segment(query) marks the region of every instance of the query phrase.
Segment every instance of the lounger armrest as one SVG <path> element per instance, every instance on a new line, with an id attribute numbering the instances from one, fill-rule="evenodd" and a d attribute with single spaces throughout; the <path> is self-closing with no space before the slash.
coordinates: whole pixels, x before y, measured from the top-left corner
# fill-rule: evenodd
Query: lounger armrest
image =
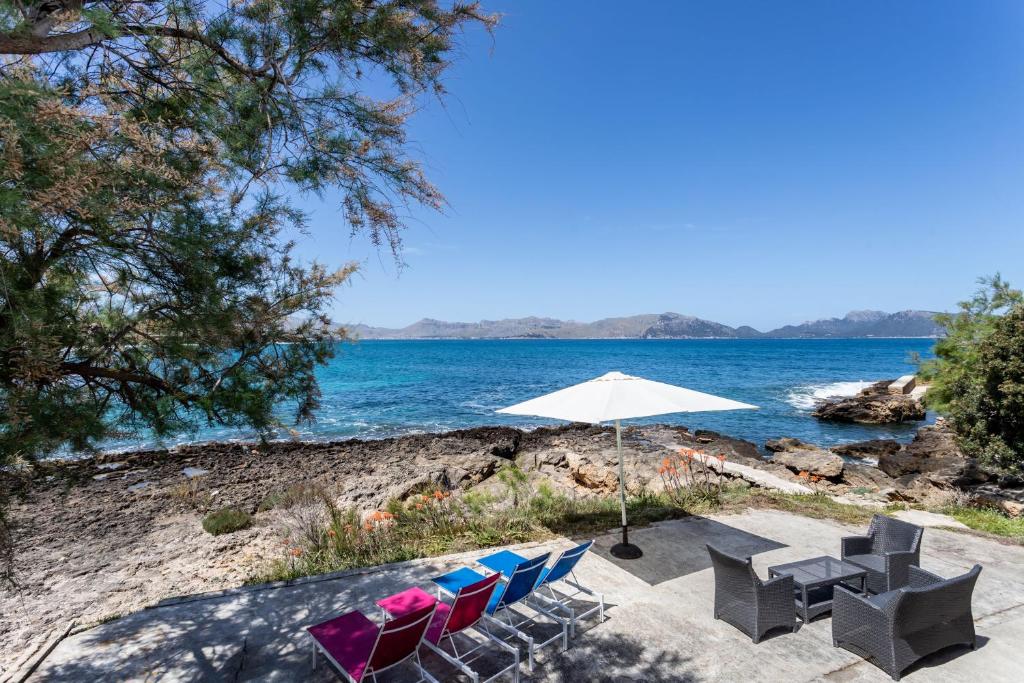
<path id="1" fill-rule="evenodd" d="M 852 555 L 870 554 L 872 541 L 871 536 L 850 536 L 841 538 L 842 558 Z"/>
<path id="2" fill-rule="evenodd" d="M 885 560 L 890 583 L 890 589 L 896 589 L 907 585 L 909 581 L 909 569 L 918 563 L 918 553 L 914 551 L 893 551 L 884 553 Z"/>
<path id="3" fill-rule="evenodd" d="M 944 581 L 942 577 L 915 566 L 911 565 L 908 569 L 908 586 L 912 588 L 922 588 Z"/>

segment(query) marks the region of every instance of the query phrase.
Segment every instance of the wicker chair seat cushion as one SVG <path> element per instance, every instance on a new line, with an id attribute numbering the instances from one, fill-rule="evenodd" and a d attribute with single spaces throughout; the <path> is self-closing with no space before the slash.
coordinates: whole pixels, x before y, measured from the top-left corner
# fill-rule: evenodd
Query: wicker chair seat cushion
<path id="1" fill-rule="evenodd" d="M 885 572 L 885 560 L 884 556 L 878 555 L 865 554 L 863 555 L 851 555 L 844 558 L 847 561 L 875 572 Z"/>

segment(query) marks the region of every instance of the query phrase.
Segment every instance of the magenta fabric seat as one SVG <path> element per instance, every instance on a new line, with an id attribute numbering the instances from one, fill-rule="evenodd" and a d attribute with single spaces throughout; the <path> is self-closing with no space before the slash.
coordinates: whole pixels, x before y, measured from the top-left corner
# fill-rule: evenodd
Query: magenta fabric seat
<path id="1" fill-rule="evenodd" d="M 353 611 L 306 629 L 311 635 L 339 666 L 344 669 L 355 681 L 361 680 L 369 664 L 369 660 L 381 628 L 359 611 Z"/>
<path id="2" fill-rule="evenodd" d="M 381 629 L 379 641 L 370 662 L 370 667 L 375 671 L 380 671 L 396 664 L 407 658 L 416 654 L 431 620 L 437 602 L 422 606 L 386 622 Z"/>
<path id="3" fill-rule="evenodd" d="M 412 657 L 416 658 L 415 666 L 422 672 L 417 651 L 432 620 L 436 602 L 432 598 L 430 603 L 424 604 L 380 625 L 376 624 L 359 611 L 350 612 L 307 629 L 319 648 L 356 683 L 361 681 L 369 674 L 374 674 L 396 665 Z"/>
<path id="4" fill-rule="evenodd" d="M 414 587 L 394 595 L 378 600 L 376 604 L 393 617 L 397 617 L 427 606 L 436 604 L 437 608 L 429 626 L 425 638 L 430 642 L 436 644 L 440 639 L 451 610 L 450 606 L 438 600 L 418 587 Z"/>
<path id="5" fill-rule="evenodd" d="M 440 640 L 442 636 L 452 608 L 447 603 L 439 602 L 433 619 L 424 638 L 429 642 L 436 645 Z"/>
<path id="6" fill-rule="evenodd" d="M 434 604 L 438 602 L 436 598 L 417 587 L 413 587 L 401 592 L 376 601 L 376 604 L 393 617 L 398 617 Z"/>

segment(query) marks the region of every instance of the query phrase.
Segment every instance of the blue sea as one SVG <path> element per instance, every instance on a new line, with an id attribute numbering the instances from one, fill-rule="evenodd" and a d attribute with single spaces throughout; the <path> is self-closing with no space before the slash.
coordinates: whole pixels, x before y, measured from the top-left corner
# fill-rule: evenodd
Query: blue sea
<path id="1" fill-rule="evenodd" d="M 762 444 L 766 439 L 789 436 L 824 445 L 873 438 L 910 439 L 917 425 L 866 426 L 821 423 L 809 415 L 816 399 L 836 395 L 851 395 L 871 382 L 914 372 L 913 353 L 928 357 L 935 341 L 926 339 L 832 339 L 824 340 L 582 340 L 366 341 L 339 344 L 336 357 L 318 372 L 324 398 L 316 422 L 281 431 L 281 438 L 324 440 L 383 437 L 498 424 L 530 428 L 552 421 L 494 414 L 496 409 L 616 370 L 758 405 L 760 410 L 659 416 L 645 422 L 665 422 L 697 429 L 709 429 Z M 211 427 L 158 442 L 148 439 L 107 442 L 103 447 L 113 450 L 216 440 L 252 440 L 256 434 L 240 430 Z M 290 422 L 290 407 L 281 405 L 281 419 Z"/>

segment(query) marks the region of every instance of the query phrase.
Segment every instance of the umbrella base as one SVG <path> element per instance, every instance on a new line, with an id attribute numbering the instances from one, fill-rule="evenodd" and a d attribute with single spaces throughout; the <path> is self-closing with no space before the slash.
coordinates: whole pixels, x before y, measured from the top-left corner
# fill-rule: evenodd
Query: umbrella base
<path id="1" fill-rule="evenodd" d="M 633 544 L 627 543 L 620 543 L 613 545 L 610 549 L 611 556 L 621 559 L 637 559 L 643 556 L 643 552 L 639 547 Z"/>

